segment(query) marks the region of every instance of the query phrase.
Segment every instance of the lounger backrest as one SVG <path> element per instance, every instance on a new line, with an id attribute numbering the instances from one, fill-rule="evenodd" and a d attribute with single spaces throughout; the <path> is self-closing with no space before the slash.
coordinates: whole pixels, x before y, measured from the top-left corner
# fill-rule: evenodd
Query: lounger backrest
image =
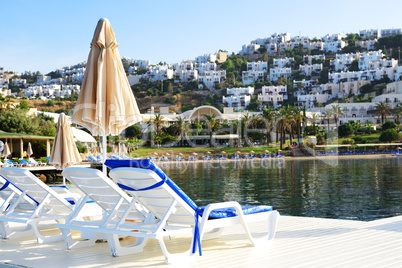
<path id="1" fill-rule="evenodd" d="M 66 169 L 62 172 L 63 176 L 72 183 L 95 202 L 108 214 L 112 212 L 119 201 L 123 202 L 117 209 L 116 217 L 120 217 L 127 208 L 128 204 L 132 201 L 132 197 L 130 197 L 103 173 L 98 170 L 94 169 L 78 167 L 71 167 Z M 138 211 L 138 207 L 134 207 L 134 208 L 127 218 L 131 220 L 143 220 L 145 216 Z"/>
<path id="2" fill-rule="evenodd" d="M 136 191 L 128 190 L 130 194 L 136 198 L 138 202 L 160 219 L 161 220 L 174 200 L 178 201 L 176 202 L 175 209 L 168 219 L 168 224 L 181 224 L 194 225 L 194 218 L 195 210 L 183 199 L 183 195 L 186 197 L 183 192 L 181 196 L 173 190 L 171 186 L 172 181 L 167 177 L 167 181 L 160 186 L 155 188 L 142 191 Z M 162 178 L 155 172 L 148 169 L 127 167 L 119 167 L 121 168 L 116 168 L 110 171 L 109 175 L 115 182 L 128 188 L 137 189 L 143 189 L 162 181 Z"/>
<path id="3" fill-rule="evenodd" d="M 64 214 L 69 215 L 73 210 L 74 206 L 68 202 L 56 192 L 31 173 L 29 170 L 9 167 L 0 170 L 0 175 L 4 177 L 27 195 L 31 197 L 39 203 L 41 203 L 49 193 L 49 199 L 43 203 L 44 206 L 48 211 L 48 213 Z"/>
<path id="4" fill-rule="evenodd" d="M 9 186 L 8 188 L 9 183 L 7 183 L 7 179 L 6 181 L 3 177 L 0 177 L 0 203 L 2 198 L 4 201 L 12 192 L 10 188 Z"/>
<path id="5" fill-rule="evenodd" d="M 15 196 L 11 199 L 9 203 L 13 203 L 17 199 L 20 194 L 22 194 L 22 191 L 9 182 L 4 178 L 0 176 L 0 208 L 2 205 L 13 192 L 15 193 Z M 30 197 L 25 198 L 25 201 L 21 202 L 19 206 L 17 207 L 24 209 L 32 209 L 36 207 L 37 203 L 37 202 Z M 4 205 L 4 209 L 8 208 Z"/>

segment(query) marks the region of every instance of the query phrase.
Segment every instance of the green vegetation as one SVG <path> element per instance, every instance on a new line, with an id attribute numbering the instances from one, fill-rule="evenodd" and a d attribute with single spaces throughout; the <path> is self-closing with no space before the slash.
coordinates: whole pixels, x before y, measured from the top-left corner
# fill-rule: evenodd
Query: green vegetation
<path id="1" fill-rule="evenodd" d="M 400 136 L 395 129 L 388 129 L 384 131 L 383 131 L 380 136 L 379 139 L 380 141 L 385 142 L 390 142 L 399 140 Z"/>
<path id="2" fill-rule="evenodd" d="M 375 43 L 375 49 L 379 49 L 392 51 L 392 53 L 391 57 L 395 59 L 399 59 L 400 48 L 402 47 L 402 34 L 397 35 L 385 37 L 378 39 L 378 42 Z M 386 54 L 386 51 L 382 51 L 385 52 Z"/>

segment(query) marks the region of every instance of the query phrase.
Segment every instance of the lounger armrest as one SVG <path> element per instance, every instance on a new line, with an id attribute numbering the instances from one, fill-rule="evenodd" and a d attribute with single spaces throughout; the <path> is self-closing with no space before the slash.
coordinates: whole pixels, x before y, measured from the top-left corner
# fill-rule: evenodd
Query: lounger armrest
<path id="1" fill-rule="evenodd" d="M 209 216 L 212 211 L 216 209 L 229 208 L 233 207 L 234 208 L 236 209 L 237 213 L 239 216 L 243 216 L 243 214 L 241 206 L 238 202 L 234 201 L 229 201 L 231 202 L 226 202 L 214 203 L 210 204 L 205 207 L 204 212 L 202 218 L 204 219 L 208 219 Z"/>

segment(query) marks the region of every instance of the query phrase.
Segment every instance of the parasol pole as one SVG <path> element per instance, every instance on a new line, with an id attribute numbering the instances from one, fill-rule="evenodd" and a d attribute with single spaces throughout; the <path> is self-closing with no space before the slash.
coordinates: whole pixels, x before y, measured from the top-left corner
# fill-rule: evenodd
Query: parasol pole
<path id="1" fill-rule="evenodd" d="M 106 159 L 106 148 L 107 143 L 106 134 L 105 134 L 103 135 L 102 136 L 102 140 L 103 150 L 102 154 L 103 152 L 102 170 L 105 175 L 107 174 L 107 171 L 105 163 Z"/>

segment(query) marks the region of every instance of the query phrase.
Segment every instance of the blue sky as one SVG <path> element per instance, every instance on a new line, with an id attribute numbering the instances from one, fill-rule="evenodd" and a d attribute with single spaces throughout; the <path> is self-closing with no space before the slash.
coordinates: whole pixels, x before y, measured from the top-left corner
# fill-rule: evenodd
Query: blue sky
<path id="1" fill-rule="evenodd" d="M 235 0 L 195 1 L 188 0 L 176 1 L 150 1 L 138 0 L 124 1 L 84 0 L 56 1 L 6 0 L 1 2 L 0 29 L 0 67 L 18 72 L 31 71 L 49 72 L 61 67 L 75 64 L 86 60 L 90 49 L 90 43 L 98 20 L 103 17 L 109 19 L 114 30 L 119 47 L 120 55 L 138 59 L 147 59 L 154 63 L 162 62 L 173 63 L 193 58 L 202 54 L 213 53 L 221 49 L 236 53 L 240 51 L 243 44 L 247 44 L 253 39 L 266 37 L 276 32 L 289 32 L 292 36 L 299 35 L 314 37 L 319 37 L 329 33 L 355 33 L 362 29 L 402 28 L 402 1 L 398 0 L 383 1 L 365 0 L 347 0 L 330 1 L 296 0 L 273 1 L 269 0 L 239 1 Z"/>

